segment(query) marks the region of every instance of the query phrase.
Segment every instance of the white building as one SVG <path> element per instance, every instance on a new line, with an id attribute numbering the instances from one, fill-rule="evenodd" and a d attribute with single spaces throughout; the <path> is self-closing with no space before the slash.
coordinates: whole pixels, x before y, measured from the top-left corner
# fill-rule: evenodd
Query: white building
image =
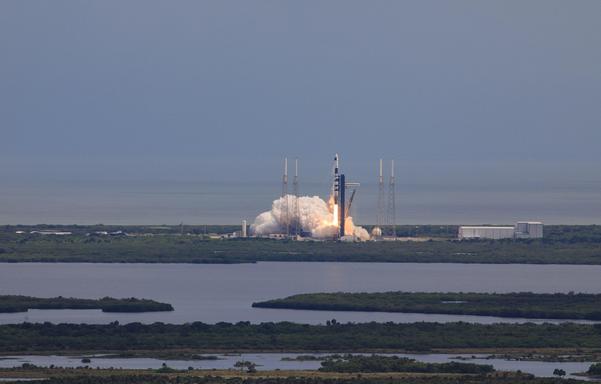
<path id="1" fill-rule="evenodd" d="M 459 239 L 499 239 L 514 238 L 515 227 L 486 226 L 460 226 L 459 229 Z"/>
<path id="2" fill-rule="evenodd" d="M 543 222 L 517 222 L 515 229 L 515 234 L 516 238 L 543 238 Z"/>
<path id="3" fill-rule="evenodd" d="M 458 235 L 459 239 L 491 239 L 532 238 L 543 238 L 543 223 L 539 222 L 518 222 L 514 227 L 488 226 L 460 226 Z"/>

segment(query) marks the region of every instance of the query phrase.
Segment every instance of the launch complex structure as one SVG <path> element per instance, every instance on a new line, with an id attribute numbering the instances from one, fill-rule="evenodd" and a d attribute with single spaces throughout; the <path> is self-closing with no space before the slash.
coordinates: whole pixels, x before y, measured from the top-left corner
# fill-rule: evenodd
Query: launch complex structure
<path id="1" fill-rule="evenodd" d="M 339 160 L 339 156 L 337 153 L 334 158 L 334 177 L 331 195 L 333 198 L 333 212 L 334 222 L 338 227 L 338 238 L 341 238 L 345 236 L 345 227 L 346 219 L 349 215 L 350 210 L 356 193 L 356 188 L 360 186 L 360 183 L 347 182 L 346 179 L 345 174 L 340 173 Z M 346 188 L 352 188 L 352 192 L 347 205 L 346 196 Z"/>
<path id="2" fill-rule="evenodd" d="M 332 205 L 332 221 L 338 229 L 335 239 L 342 239 L 349 236 L 345 233 L 345 225 L 348 217 L 358 188 L 360 183 L 347 181 L 345 173 L 341 173 L 339 154 L 334 154 L 333 175 L 330 197 Z M 394 166 L 394 160 L 392 160 L 387 195 L 384 182 L 383 167 L 383 160 L 379 159 L 377 218 L 377 225 L 372 228 L 371 235 L 372 239 L 396 238 L 396 206 Z M 281 212 L 280 223 L 283 223 L 283 235 L 291 237 L 305 236 L 299 220 L 291 220 L 291 217 L 299 218 L 299 179 L 298 170 L 299 160 L 295 158 L 293 182 L 293 205 L 290 204 L 290 195 L 288 191 L 288 158 L 284 158 L 284 170 L 282 180 L 282 192 L 281 197 L 284 201 L 284 208 Z M 347 190 L 352 192 L 347 200 Z"/>

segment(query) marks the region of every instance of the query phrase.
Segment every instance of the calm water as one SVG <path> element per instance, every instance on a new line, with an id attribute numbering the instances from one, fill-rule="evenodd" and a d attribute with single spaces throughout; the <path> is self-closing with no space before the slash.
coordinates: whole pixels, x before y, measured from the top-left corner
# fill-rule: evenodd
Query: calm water
<path id="1" fill-rule="evenodd" d="M 4 182 L 0 186 L 0 224 L 35 224 L 39 223 L 62 224 L 178 224 L 182 222 L 189 224 L 237 224 L 243 219 L 251 221 L 260 213 L 270 209 L 272 201 L 280 195 L 279 175 L 274 175 L 273 183 L 261 183 L 157 181 L 42 181 Z M 507 182 L 490 180 L 432 181 L 428 183 L 404 182 L 399 176 L 397 190 L 397 222 L 404 224 L 428 224 L 513 223 L 519 220 L 541 220 L 548 224 L 575 224 L 598 223 L 601 210 L 601 180 L 526 180 Z M 376 223 L 377 186 L 371 180 L 355 180 L 362 182 L 351 212 L 357 223 Z M 316 183 L 300 182 L 301 193 L 325 197 L 329 190 L 329 175 L 325 173 L 322 181 Z"/>
<path id="2" fill-rule="evenodd" d="M 601 293 L 601 266 L 438 264 L 329 263 L 328 263 L 266 262 L 254 264 L 225 265 L 151 264 L 82 264 L 40 263 L 0 264 L 0 294 L 18 294 L 45 297 L 63 296 L 68 297 L 97 298 L 106 296 L 147 298 L 170 303 L 176 308 L 174 312 L 130 314 L 104 313 L 98 310 L 32 310 L 26 313 L 0 314 L 0 323 L 44 322 L 106 323 L 117 320 L 122 323 L 133 322 L 155 322 L 178 323 L 201 321 L 206 323 L 248 321 L 254 322 L 275 321 L 291 321 L 303 323 L 323 323 L 332 318 L 345 322 L 388 321 L 403 322 L 426 321 L 466 321 L 487 323 L 525 320 L 488 317 L 387 313 L 304 311 L 250 308 L 253 302 L 300 293 L 346 291 L 350 292 L 405 291 L 505 292 L 528 291 L 543 293 L 574 292 Z"/>
<path id="3" fill-rule="evenodd" d="M 249 353 L 238 355 L 218 355 L 219 360 L 172 360 L 168 361 L 150 358 L 104 358 L 100 356 L 91 356 L 91 363 L 85 364 L 81 362 L 82 356 L 38 356 L 34 355 L 22 356 L 9 356 L 5 359 L 0 359 L 0 368 L 18 367 L 25 363 L 34 364 L 38 366 L 77 367 L 87 365 L 93 368 L 158 369 L 165 363 L 170 367 L 177 369 L 186 369 L 190 367 L 197 369 L 234 369 L 234 365 L 237 361 L 244 360 L 254 362 L 259 370 L 317 370 L 322 364 L 318 361 L 282 361 L 282 358 L 293 358 L 299 354 L 281 353 Z M 551 377 L 554 369 L 559 368 L 565 370 L 568 375 L 586 371 L 593 362 L 569 362 L 565 363 L 526 361 L 510 361 L 499 359 L 484 359 L 485 355 L 476 355 L 477 359 L 470 359 L 471 363 L 492 365 L 495 369 L 505 371 L 514 371 L 518 370 L 538 376 Z M 397 356 L 406 357 L 429 363 L 442 363 L 451 361 L 458 356 L 468 358 L 472 355 L 424 354 L 394 354 Z"/>

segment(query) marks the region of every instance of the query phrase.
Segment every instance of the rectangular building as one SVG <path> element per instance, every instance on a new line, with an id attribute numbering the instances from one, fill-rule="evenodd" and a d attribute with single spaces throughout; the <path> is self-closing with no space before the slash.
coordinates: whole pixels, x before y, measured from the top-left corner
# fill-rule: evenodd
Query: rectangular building
<path id="1" fill-rule="evenodd" d="M 543 238 L 543 222 L 517 222 L 515 230 L 515 236 L 518 238 Z"/>
<path id="2" fill-rule="evenodd" d="M 543 222 L 538 222 L 522 221 L 517 223 L 514 227 L 496 226 L 460 226 L 458 235 L 459 239 L 506 239 L 510 238 L 525 239 L 532 239 L 543 238 Z"/>
<path id="3" fill-rule="evenodd" d="M 459 229 L 459 239 L 501 239 L 514 238 L 515 228 L 513 227 L 487 226 L 460 226 Z"/>

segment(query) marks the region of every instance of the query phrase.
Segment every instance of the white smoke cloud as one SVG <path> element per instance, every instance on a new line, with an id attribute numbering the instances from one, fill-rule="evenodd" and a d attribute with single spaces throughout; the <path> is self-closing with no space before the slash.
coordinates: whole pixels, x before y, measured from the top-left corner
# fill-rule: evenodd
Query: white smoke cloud
<path id="1" fill-rule="evenodd" d="M 289 194 L 287 199 L 283 197 L 278 199 L 273 202 L 271 210 L 260 214 L 256 218 L 250 229 L 251 233 L 258 235 L 266 235 L 274 233 L 280 233 L 286 228 L 286 199 L 288 206 L 288 220 L 293 227 L 295 223 L 300 223 L 300 226 L 304 232 L 310 232 L 312 237 L 321 238 L 334 238 L 338 232 L 338 227 L 334 220 L 334 216 L 331 209 L 325 201 L 317 196 L 302 196 L 298 198 L 299 209 L 298 216 L 295 211 L 295 201 L 296 197 Z M 363 228 L 353 224 L 352 217 L 347 217 L 345 224 L 345 234 L 354 236 L 362 240 L 369 240 L 369 233 Z"/>

